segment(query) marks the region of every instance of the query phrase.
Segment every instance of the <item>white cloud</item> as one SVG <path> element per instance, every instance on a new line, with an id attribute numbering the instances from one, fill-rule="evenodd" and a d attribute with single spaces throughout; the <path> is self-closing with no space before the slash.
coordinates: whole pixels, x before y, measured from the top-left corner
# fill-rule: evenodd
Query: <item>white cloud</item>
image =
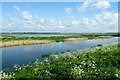
<path id="1" fill-rule="evenodd" d="M 93 19 L 87 18 L 88 17 L 83 17 L 83 19 L 81 20 L 74 20 L 74 19 L 68 22 L 69 21 L 57 21 L 51 18 L 52 19 L 48 18 L 50 19 L 37 19 L 37 21 L 34 17 L 34 20 L 22 20 L 21 18 L 21 21 L 14 23 L 9 23 L 8 22 L 7 27 L 3 27 L 3 29 L 14 30 L 16 29 L 20 31 L 24 30 L 27 31 L 33 31 L 31 30 L 36 31 L 62 31 L 66 32 L 64 31 L 68 32 L 66 31 L 75 32 L 108 32 L 106 31 L 111 32 L 109 31 L 117 32 L 118 30 L 118 13 L 106 12 L 105 12 L 95 15 Z"/>
<path id="2" fill-rule="evenodd" d="M 71 14 L 73 10 L 71 9 L 73 8 L 68 8 L 70 7 L 66 8 L 65 8 L 64 12 L 69 15 L 70 14 Z"/>
<path id="3" fill-rule="evenodd" d="M 117 32 L 118 30 L 118 13 L 107 12 L 103 12 L 103 13 L 95 15 L 96 16 L 92 19 L 88 19 L 90 18 L 85 17 L 81 20 L 79 21 L 72 21 L 68 23 L 65 23 L 64 25 L 66 28 L 67 29 L 70 31 L 79 32 L 107 32 L 108 30 L 108 32 L 112 31 L 113 32 Z M 67 28 L 68 26 L 69 28 L 70 29 Z"/>
<path id="4" fill-rule="evenodd" d="M 86 8 L 88 8 L 91 2 L 91 0 L 87 0 L 81 5 L 83 6 L 77 7 L 77 10 L 81 12 L 86 10 Z"/>
<path id="5" fill-rule="evenodd" d="M 110 7 L 110 4 L 108 0 L 102 0 L 97 2 L 96 2 L 91 5 L 92 8 L 102 9 L 106 9 Z"/>
<path id="6" fill-rule="evenodd" d="M 13 7 L 20 16 L 21 19 L 28 20 L 30 20 L 34 17 L 29 13 L 31 12 L 25 11 L 23 11 L 19 8 L 21 7 L 16 6 L 13 6 Z M 36 18 L 36 15 L 35 16 Z"/>
<path id="7" fill-rule="evenodd" d="M 91 1 L 93 0 L 85 0 L 85 1 L 82 5 L 82 6 L 75 8 L 80 12 L 82 12 L 86 10 L 87 9 L 106 9 L 110 7 L 110 4 L 108 0 L 99 0 L 96 2 Z"/>
<path id="8" fill-rule="evenodd" d="M 74 25 L 79 25 L 79 21 L 74 20 L 70 22 L 73 24 Z"/>
<path id="9" fill-rule="evenodd" d="M 87 18 L 85 17 L 84 16 L 81 24 L 85 26 L 86 28 L 90 26 L 90 20 Z"/>
<path id="10" fill-rule="evenodd" d="M 12 15 L 8 14 L 5 16 L 10 20 L 8 21 L 13 21 L 14 19 Z"/>
<path id="11" fill-rule="evenodd" d="M 43 24 L 44 20 L 45 19 L 40 19 L 40 23 L 41 21 Z"/>
<path id="12" fill-rule="evenodd" d="M 73 10 L 70 8 L 65 8 L 65 12 L 67 15 L 66 14 L 66 19 L 62 20 L 58 20 L 58 21 L 52 18 L 46 18 L 48 19 L 43 18 L 39 18 L 41 17 L 37 15 L 31 15 L 30 12 L 26 11 L 21 11 L 19 7 L 14 6 L 14 9 L 16 9 L 16 11 L 19 11 L 20 20 L 15 22 L 14 23 L 10 22 L 5 25 L 7 26 L 2 29 L 11 30 L 13 29 L 14 30 L 16 29 L 21 31 L 23 30 L 30 31 L 34 30 L 32 31 L 63 31 L 84 32 L 100 32 L 113 31 L 117 31 L 118 29 L 118 13 L 106 12 L 101 13 L 94 16 L 93 15 L 93 19 L 91 19 L 87 17 L 83 17 L 83 19 L 81 20 L 75 20 L 75 17 L 71 15 L 71 14 Z M 83 11 L 91 5 L 91 0 L 86 0 L 78 10 L 81 11 Z M 93 8 L 93 5 L 98 4 L 98 1 L 97 3 L 93 3 L 92 6 Z M 109 5 L 105 6 L 104 5 L 104 9 L 109 7 L 107 6 Z M 103 5 L 102 7 L 98 7 L 98 8 L 103 9 Z M 9 18 L 11 18 L 11 15 L 8 15 Z M 99 5 L 100 3 L 102 1 L 99 1 Z M 108 4 L 106 3 L 108 2 L 104 3 L 104 4 Z"/>
<path id="13" fill-rule="evenodd" d="M 103 32 L 110 31 L 111 29 L 112 31 L 116 31 L 117 32 L 117 28 L 118 28 L 118 13 L 104 12 L 101 14 L 96 15 L 94 19 L 90 21 L 90 24 L 89 24 L 91 26 L 91 28 L 93 28 L 95 30 Z M 94 28 L 95 28 L 95 29 Z"/>
<path id="14" fill-rule="evenodd" d="M 23 19 L 28 20 L 30 20 L 34 17 L 27 11 L 22 11 L 21 14 Z"/>
<path id="15" fill-rule="evenodd" d="M 17 6 L 12 7 L 17 11 L 19 12 L 20 10 L 21 9 Z"/>
<path id="16" fill-rule="evenodd" d="M 54 19 L 50 19 L 51 22 L 55 22 L 55 20 Z"/>

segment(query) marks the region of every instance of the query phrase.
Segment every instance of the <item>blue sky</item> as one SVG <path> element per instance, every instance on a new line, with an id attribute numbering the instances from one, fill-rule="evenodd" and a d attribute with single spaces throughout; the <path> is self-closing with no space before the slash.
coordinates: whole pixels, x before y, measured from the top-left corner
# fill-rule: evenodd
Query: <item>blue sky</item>
<path id="1" fill-rule="evenodd" d="M 2 5 L 2 10 L 3 8 L 2 15 L 3 19 L 2 24 L 3 24 L 2 31 L 29 31 L 48 32 L 117 32 L 118 24 L 117 26 L 118 4 L 117 2 L 110 2 L 106 0 L 101 0 L 104 2 L 97 1 L 99 2 L 91 2 L 91 0 L 87 0 L 84 2 L 3 2 Z"/>
<path id="2" fill-rule="evenodd" d="M 28 0 L 30 1 L 26 0 L 0 0 L 3 2 L 84 2 L 86 0 Z M 120 0 L 108 0 L 111 2 L 118 2 Z M 99 0 L 92 0 L 95 1 L 101 1 Z"/>

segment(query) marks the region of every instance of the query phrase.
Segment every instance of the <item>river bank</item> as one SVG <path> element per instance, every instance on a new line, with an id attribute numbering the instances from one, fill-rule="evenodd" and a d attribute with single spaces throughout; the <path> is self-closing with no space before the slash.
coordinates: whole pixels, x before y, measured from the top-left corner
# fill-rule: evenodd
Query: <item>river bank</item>
<path id="1" fill-rule="evenodd" d="M 99 39 L 112 38 L 112 36 L 60 36 L 46 37 L 19 37 L 7 36 L 3 36 L 2 38 L 1 36 L 0 48 L 8 47 L 19 46 L 31 45 L 42 44 L 46 44 L 55 42 L 59 42 L 74 41 L 82 41 L 90 39 Z"/>
<path id="2" fill-rule="evenodd" d="M 86 79 L 94 80 L 98 79 L 103 80 L 103 79 L 116 80 L 120 79 L 119 75 L 120 73 L 120 68 L 119 70 L 120 65 L 118 64 L 119 62 L 119 50 L 120 44 L 112 44 L 108 46 L 103 46 L 91 48 L 87 49 L 83 51 L 76 51 L 72 53 L 68 51 L 69 52 L 54 54 L 52 54 L 47 57 L 45 57 L 43 62 L 42 62 L 37 58 L 33 64 L 28 64 L 24 66 L 14 66 L 14 71 L 7 72 L 7 74 L 6 74 L 3 72 L 2 78 L 11 78 L 24 79 L 22 78 L 29 79 L 35 79 L 33 78 L 40 79 L 44 79 L 48 80 L 53 79 L 53 80 L 60 79 L 67 79 L 71 80 Z"/>
<path id="3" fill-rule="evenodd" d="M 42 58 L 42 54 L 43 55 L 54 53 L 60 53 L 68 51 L 73 52 L 77 50 L 82 50 L 93 47 L 97 46 L 101 46 L 108 45 L 118 42 L 118 37 L 112 37 L 114 38 L 98 39 L 94 39 L 82 41 L 75 41 L 59 42 L 54 42 L 47 44 L 34 45 L 20 46 L 2 48 L 2 59 L 3 63 L 2 67 L 3 65 L 2 69 L 11 68 L 17 63 L 19 65 L 28 64 L 29 62 L 33 62 L 35 59 L 39 57 L 40 58 Z"/>

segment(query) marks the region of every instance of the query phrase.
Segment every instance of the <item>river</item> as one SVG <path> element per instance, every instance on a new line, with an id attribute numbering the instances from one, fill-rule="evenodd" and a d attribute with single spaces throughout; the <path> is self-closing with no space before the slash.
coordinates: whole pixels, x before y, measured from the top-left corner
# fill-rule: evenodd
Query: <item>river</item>
<path id="1" fill-rule="evenodd" d="M 92 46 L 95 46 L 99 44 L 108 45 L 113 43 L 118 42 L 118 37 L 112 37 L 114 38 L 101 39 L 97 39 L 89 40 L 81 41 L 65 42 L 60 42 L 56 43 L 58 42 L 48 44 L 38 45 L 21 46 L 6 48 L 2 48 L 2 69 L 11 68 L 12 68 L 14 64 L 16 64 L 21 65 L 26 64 L 33 61 L 38 57 L 40 57 L 44 54 L 58 52 L 64 52 L 68 50 L 70 50 L 70 52 L 74 52 L 76 50 L 82 50 L 88 48 Z"/>

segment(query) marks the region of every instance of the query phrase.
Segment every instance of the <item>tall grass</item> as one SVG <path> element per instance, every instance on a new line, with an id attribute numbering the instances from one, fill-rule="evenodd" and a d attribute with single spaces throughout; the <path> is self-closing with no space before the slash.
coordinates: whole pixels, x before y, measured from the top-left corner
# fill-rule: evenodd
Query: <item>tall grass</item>
<path id="1" fill-rule="evenodd" d="M 45 44 L 53 42 L 52 40 L 10 40 L 12 41 L 8 41 L 0 43 L 0 47 L 10 47 L 15 46 L 28 45 L 41 44 Z"/>

